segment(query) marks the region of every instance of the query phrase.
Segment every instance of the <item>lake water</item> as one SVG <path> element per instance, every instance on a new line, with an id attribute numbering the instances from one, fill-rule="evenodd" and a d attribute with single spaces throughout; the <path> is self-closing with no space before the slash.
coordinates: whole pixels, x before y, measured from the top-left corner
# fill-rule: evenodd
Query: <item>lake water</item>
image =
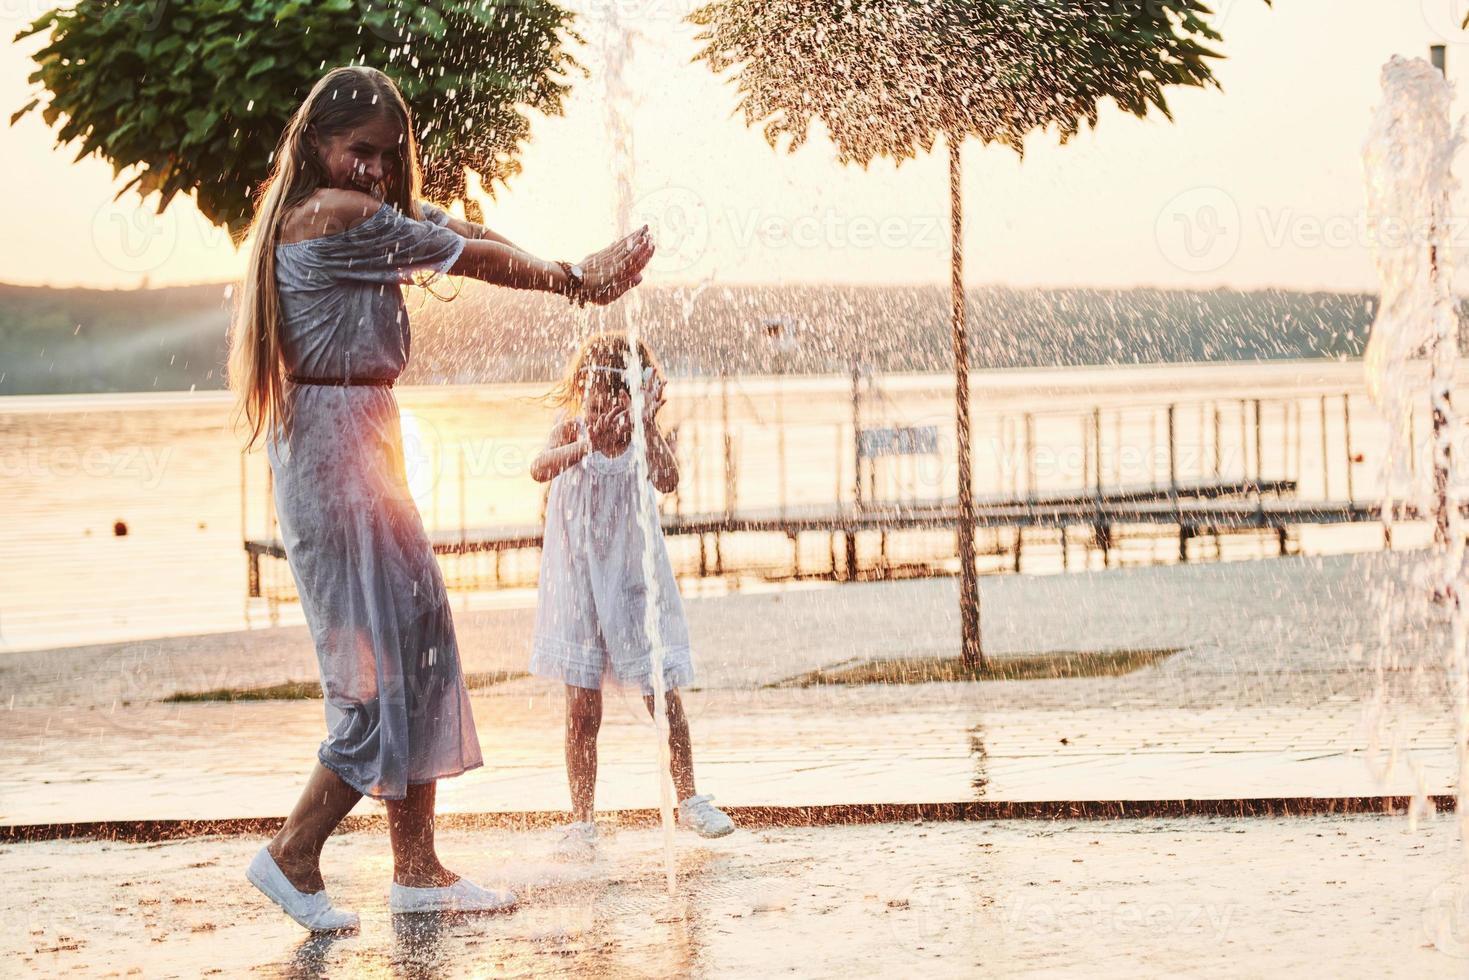
<path id="1" fill-rule="evenodd" d="M 0 544 L 0 649 L 11 650 L 246 628 L 299 620 L 299 606 L 247 599 L 243 537 L 269 534 L 264 456 L 242 457 L 227 393 L 199 393 L 13 397 L 0 400 L 0 474 L 4 477 L 6 533 Z M 1166 405 L 1175 404 L 1175 468 L 1179 481 L 1259 474 L 1299 479 L 1302 497 L 1345 499 L 1350 476 L 1358 500 L 1374 495 L 1384 431 L 1363 390 L 1361 364 L 1332 361 L 978 372 L 973 377 L 976 492 L 991 494 L 1037 490 L 1081 487 L 1094 478 L 1089 451 L 1095 408 L 1101 408 L 1102 475 L 1105 483 L 1168 483 Z M 668 511 L 717 512 L 725 508 L 724 417 L 734 446 L 736 502 L 740 509 L 850 502 L 853 495 L 853 384 L 848 377 L 739 377 L 722 384 L 718 378 L 673 378 L 663 422 L 678 429 L 684 480 Z M 528 475 L 529 462 L 545 438 L 552 412 L 535 400 L 543 385 L 399 388 L 411 481 L 427 526 L 442 529 L 537 524 L 544 492 Z M 873 379 L 860 404 L 861 426 L 936 426 L 940 455 L 882 460 L 863 493 L 883 498 L 930 498 L 955 493 L 951 379 L 942 375 L 894 375 Z M 1310 551 L 1379 547 L 1380 530 L 1361 528 L 1307 530 L 1300 545 Z M 533 602 L 529 589 L 456 595 L 456 603 Z M 1361 461 L 1348 464 L 1342 395 L 1350 395 L 1351 451 Z M 280 562 L 266 562 L 271 585 L 289 585 L 289 573 Z M 1257 461 L 1252 400 L 1259 399 L 1262 460 Z M 785 561 L 790 547 L 778 540 L 766 546 Z M 1026 414 L 1034 435 L 1035 452 L 1025 452 Z M 825 539 L 807 544 L 819 554 L 827 552 Z"/>

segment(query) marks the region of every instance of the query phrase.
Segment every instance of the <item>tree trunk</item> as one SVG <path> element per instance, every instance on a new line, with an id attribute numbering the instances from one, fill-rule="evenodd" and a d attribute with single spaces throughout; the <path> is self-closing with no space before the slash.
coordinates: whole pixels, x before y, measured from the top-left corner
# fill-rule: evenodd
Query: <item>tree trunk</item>
<path id="1" fill-rule="evenodd" d="M 963 278 L 963 222 L 960 149 L 962 144 L 961 136 L 946 133 L 949 155 L 951 238 L 952 336 L 955 368 L 959 517 L 957 536 L 957 549 L 960 565 L 961 652 L 964 664 L 972 669 L 983 665 L 980 620 L 980 608 L 975 557 L 975 513 L 972 483 L 972 464 L 966 312 Z"/>

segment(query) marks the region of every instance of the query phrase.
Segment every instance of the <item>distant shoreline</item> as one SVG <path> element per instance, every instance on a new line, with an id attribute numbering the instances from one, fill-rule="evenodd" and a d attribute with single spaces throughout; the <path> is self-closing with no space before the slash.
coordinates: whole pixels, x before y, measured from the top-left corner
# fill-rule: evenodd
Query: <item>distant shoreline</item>
<path id="1" fill-rule="evenodd" d="M 1217 290 L 976 288 L 968 290 L 972 367 L 977 371 L 1338 360 L 1360 357 L 1375 314 L 1375 298 L 1366 294 Z M 648 285 L 641 290 L 645 334 L 671 376 L 841 375 L 857 363 L 885 374 L 944 373 L 952 363 L 949 296 L 941 287 L 815 286 L 712 286 L 691 288 Z M 72 290 L 0 285 L 0 396 L 223 391 L 230 313 L 225 283 L 141 290 Z M 412 320 L 412 348 L 403 384 L 543 384 L 561 373 L 570 350 L 585 331 L 621 327 L 620 307 L 579 313 L 558 297 L 491 288 L 470 281 L 452 302 L 441 302 L 410 288 L 406 299 Z M 780 322 L 786 342 L 778 346 L 769 340 L 771 322 Z"/>

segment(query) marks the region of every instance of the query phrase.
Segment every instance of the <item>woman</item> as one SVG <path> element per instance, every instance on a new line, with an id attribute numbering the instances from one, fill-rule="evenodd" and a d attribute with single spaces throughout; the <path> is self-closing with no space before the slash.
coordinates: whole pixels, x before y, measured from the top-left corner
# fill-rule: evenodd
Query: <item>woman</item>
<path id="1" fill-rule="evenodd" d="M 393 912 L 496 911 L 514 906 L 514 895 L 481 888 L 445 869 L 435 853 L 433 815 L 436 781 L 482 765 L 444 584 L 405 478 L 399 415 L 390 387 L 407 362 L 411 335 L 399 284 L 414 272 L 464 275 L 499 285 L 559 293 L 577 302 L 609 303 L 637 284 L 654 249 L 646 228 L 575 265 L 538 259 L 482 226 L 460 221 L 418 199 L 420 178 L 412 119 L 400 92 L 387 76 L 370 68 L 335 68 L 316 84 L 283 133 L 252 224 L 253 243 L 233 333 L 229 372 L 253 445 L 264 435 L 287 556 L 317 651 L 329 729 L 302 795 L 280 832 L 257 855 L 246 876 L 299 923 L 315 931 L 354 930 L 358 917 L 330 904 L 318 865 L 325 840 L 363 794 L 386 801 L 394 863 L 389 905 Z"/>

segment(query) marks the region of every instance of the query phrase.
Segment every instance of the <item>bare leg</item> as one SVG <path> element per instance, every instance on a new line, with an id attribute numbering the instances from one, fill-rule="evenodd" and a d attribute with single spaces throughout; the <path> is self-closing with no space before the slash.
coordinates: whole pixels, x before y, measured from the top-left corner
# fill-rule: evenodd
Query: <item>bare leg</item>
<path id="1" fill-rule="evenodd" d="M 386 801 L 394 863 L 394 882 L 409 887 L 445 887 L 454 883 L 459 877 L 443 867 L 436 853 L 434 838 L 434 814 L 436 782 L 408 786 L 406 799 Z"/>
<path id="2" fill-rule="evenodd" d="M 308 778 L 307 784 L 283 827 L 267 845 L 268 852 L 295 889 L 304 893 L 311 894 L 324 890 L 324 884 L 320 871 L 321 852 L 328 837 L 361 797 L 360 793 L 318 762 Z"/>
<path id="3" fill-rule="evenodd" d="M 669 725 L 670 764 L 672 777 L 680 802 L 696 795 L 693 766 L 690 731 L 677 689 L 672 689 L 667 692 L 666 702 Z M 654 697 L 648 694 L 644 700 L 651 715 L 654 711 Z"/>
<path id="4" fill-rule="evenodd" d="M 602 695 L 600 690 L 588 689 L 567 685 L 565 754 L 573 809 L 573 821 L 592 822 L 594 815 L 594 803 L 598 761 L 597 756 L 597 741 L 602 715 Z"/>

